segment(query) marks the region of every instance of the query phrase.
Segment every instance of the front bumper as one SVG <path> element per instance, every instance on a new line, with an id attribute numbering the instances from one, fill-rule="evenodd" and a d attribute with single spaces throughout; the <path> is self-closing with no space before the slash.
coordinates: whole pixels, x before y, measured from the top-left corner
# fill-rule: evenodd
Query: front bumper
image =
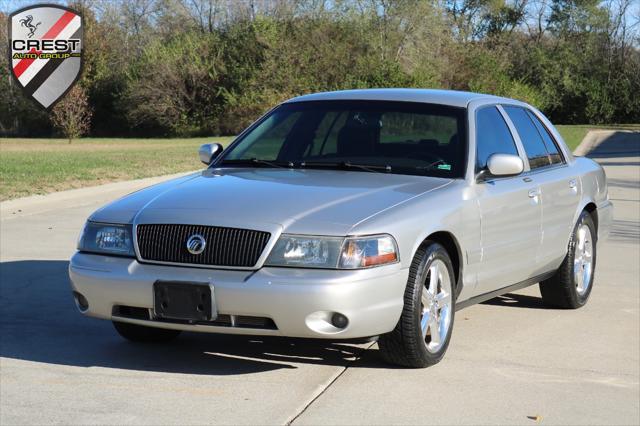
<path id="1" fill-rule="evenodd" d="M 398 264 L 362 270 L 322 270 L 264 267 L 256 271 L 241 271 L 178 267 L 139 263 L 136 259 L 96 255 L 78 252 L 71 258 L 69 272 L 73 290 L 85 297 L 89 307 L 80 311 L 89 316 L 163 328 L 219 333 L 281 336 L 311 338 L 346 339 L 374 336 L 391 331 L 399 319 L 403 306 L 403 296 L 409 272 Z M 270 318 L 275 324 L 274 329 L 167 322 L 121 316 L 113 307 L 124 306 L 148 309 L 151 316 L 153 309 L 153 283 L 159 280 L 208 283 L 213 289 L 218 315 Z M 329 322 L 333 313 L 343 314 L 350 320 L 345 328 L 336 328 Z"/>

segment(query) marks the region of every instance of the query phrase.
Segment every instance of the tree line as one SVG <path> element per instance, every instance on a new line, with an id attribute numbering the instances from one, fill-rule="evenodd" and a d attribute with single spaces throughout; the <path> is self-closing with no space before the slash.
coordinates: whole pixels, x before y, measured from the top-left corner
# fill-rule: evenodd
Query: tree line
<path id="1" fill-rule="evenodd" d="M 84 100 L 87 121 L 86 133 L 93 136 L 183 136 L 235 134 L 271 107 L 292 96 L 319 91 L 379 87 L 417 87 L 468 90 L 518 98 L 542 109 L 555 123 L 640 123 L 640 2 L 633 0 L 125 0 L 118 1 L 84 0 L 65 3 L 83 13 L 85 29 L 83 74 L 73 98 Z M 44 112 L 23 96 L 6 67 L 0 67 L 0 134 L 6 136 L 49 136 L 57 133 L 53 123 L 66 115 Z M 0 11 L 0 50 L 8 50 L 7 26 L 9 10 Z"/>

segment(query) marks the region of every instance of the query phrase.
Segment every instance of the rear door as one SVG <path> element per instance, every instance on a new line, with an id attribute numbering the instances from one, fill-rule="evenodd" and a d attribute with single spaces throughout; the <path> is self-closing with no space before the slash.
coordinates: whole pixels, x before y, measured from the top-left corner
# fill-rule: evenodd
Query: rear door
<path id="1" fill-rule="evenodd" d="M 477 183 L 475 187 L 481 216 L 481 265 L 478 271 L 478 283 L 473 295 L 483 294 L 495 290 L 526 280 L 535 272 L 535 259 L 539 249 L 542 214 L 537 184 L 530 177 L 520 176 L 495 178 Z M 481 108 L 476 111 L 476 173 L 485 169 L 487 160 L 492 154 L 500 153 L 524 156 L 523 150 L 519 148 L 511 131 L 499 107 L 492 105 Z"/>
<path id="2" fill-rule="evenodd" d="M 542 231 L 540 235 L 540 249 L 536 258 L 536 273 L 540 274 L 555 269 L 566 253 L 567 245 L 572 226 L 572 222 L 579 200 L 580 183 L 572 168 L 568 167 L 557 145 L 546 128 L 533 112 L 526 108 L 513 106 L 504 106 L 505 110 L 508 114 L 517 130 L 530 162 L 530 170 L 524 175 L 539 183 L 542 209 Z"/>

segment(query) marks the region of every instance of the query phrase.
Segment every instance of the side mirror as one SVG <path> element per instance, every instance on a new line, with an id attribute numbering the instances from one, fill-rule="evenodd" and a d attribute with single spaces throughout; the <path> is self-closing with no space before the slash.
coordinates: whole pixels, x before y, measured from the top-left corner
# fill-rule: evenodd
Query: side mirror
<path id="1" fill-rule="evenodd" d="M 200 146 L 199 151 L 199 157 L 202 163 L 209 165 L 223 150 L 222 144 L 217 143 L 211 144 L 204 144 Z"/>
<path id="2" fill-rule="evenodd" d="M 494 154 L 489 157 L 487 163 L 488 173 L 484 174 L 490 176 L 482 176 L 485 178 L 491 176 L 499 177 L 512 176 L 518 175 L 524 171 L 524 164 L 522 160 L 519 156 L 510 154 Z"/>

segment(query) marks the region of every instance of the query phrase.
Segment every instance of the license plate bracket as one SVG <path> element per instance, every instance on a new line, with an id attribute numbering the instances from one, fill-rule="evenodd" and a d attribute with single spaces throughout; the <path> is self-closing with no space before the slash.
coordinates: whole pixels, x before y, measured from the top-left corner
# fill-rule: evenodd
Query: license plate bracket
<path id="1" fill-rule="evenodd" d="M 154 290 L 154 316 L 159 319 L 178 320 L 193 322 L 214 320 L 212 289 L 210 285 L 204 283 L 182 282 L 156 281 L 153 286 Z"/>

